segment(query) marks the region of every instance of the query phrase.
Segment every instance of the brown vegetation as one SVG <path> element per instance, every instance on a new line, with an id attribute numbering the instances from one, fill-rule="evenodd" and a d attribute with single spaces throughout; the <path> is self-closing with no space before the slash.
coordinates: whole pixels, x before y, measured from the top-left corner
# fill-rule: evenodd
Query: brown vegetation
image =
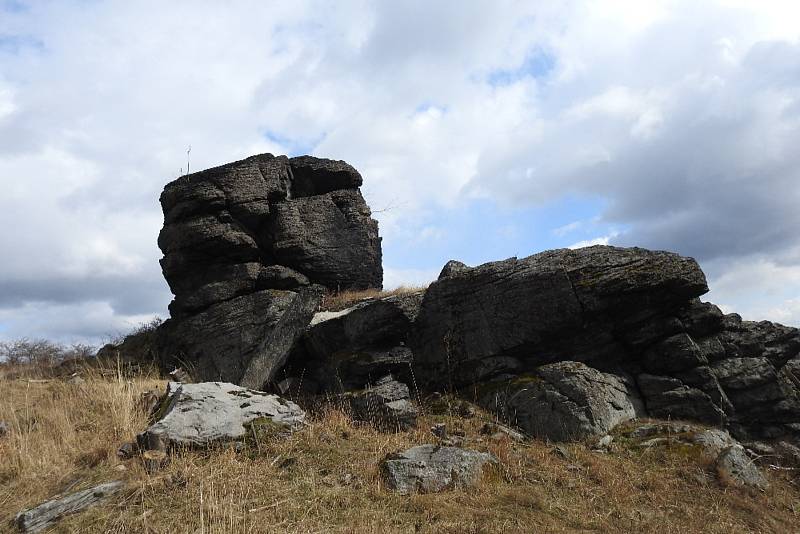
<path id="1" fill-rule="evenodd" d="M 345 290 L 337 292 L 332 292 L 325 295 L 320 307 L 321 311 L 339 311 L 350 307 L 362 301 L 371 299 L 382 298 L 397 295 L 402 295 L 424 290 L 425 286 L 401 286 L 394 289 L 388 290 L 371 289 L 359 290 Z"/>
<path id="2" fill-rule="evenodd" d="M 81 490 L 104 481 L 124 479 L 130 488 L 101 506 L 62 520 L 56 532 L 142 533 L 371 532 L 574 532 L 578 531 L 681 532 L 793 532 L 800 523 L 800 489 L 791 472 L 769 473 L 772 486 L 765 494 L 719 485 L 710 466 L 683 448 L 633 449 L 621 443 L 610 454 L 593 453 L 583 444 L 566 445 L 558 455 L 552 446 L 538 440 L 522 445 L 507 440 L 495 441 L 479 434 L 480 426 L 492 417 L 483 412 L 470 419 L 426 413 L 416 430 L 397 434 L 381 434 L 367 425 L 353 424 L 343 412 L 330 406 L 313 415 L 310 425 L 286 440 L 263 434 L 239 452 L 229 449 L 177 453 L 163 470 L 149 475 L 138 457 L 123 461 L 116 457 L 117 446 L 132 439 L 147 423 L 140 394 L 165 383 L 150 377 L 108 379 L 96 374 L 80 385 L 54 380 L 45 383 L 0 379 L 0 419 L 11 423 L 11 432 L 0 441 L 0 531 L 5 530 L 14 514 L 62 492 Z M 438 421 L 465 432 L 468 447 L 492 451 L 501 461 L 477 488 L 433 495 L 398 496 L 383 489 L 377 463 L 388 453 L 435 439 L 427 429 Z"/>

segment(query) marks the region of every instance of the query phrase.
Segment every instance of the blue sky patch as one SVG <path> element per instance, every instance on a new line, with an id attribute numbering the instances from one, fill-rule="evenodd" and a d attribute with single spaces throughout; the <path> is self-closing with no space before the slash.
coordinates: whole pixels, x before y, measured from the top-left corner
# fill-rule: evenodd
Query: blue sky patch
<path id="1" fill-rule="evenodd" d="M 0 52 L 5 52 L 13 54 L 17 54 L 26 49 L 31 49 L 40 52 L 44 50 L 44 42 L 41 40 L 31 35 L 0 34 Z"/>
<path id="2" fill-rule="evenodd" d="M 286 154 L 290 157 L 312 154 L 314 150 L 324 139 L 326 135 L 324 132 L 315 138 L 310 140 L 291 138 L 272 131 L 266 131 L 263 136 L 268 140 L 279 145 L 285 149 Z"/>
<path id="3" fill-rule="evenodd" d="M 566 196 L 542 206 L 513 207 L 501 205 L 489 200 L 476 200 L 455 209 L 438 211 L 408 235 L 383 241 L 384 264 L 396 269 L 438 269 L 451 259 L 457 259 L 470 265 L 474 265 L 514 256 L 523 257 L 548 249 L 566 247 L 582 241 L 588 241 L 618 232 L 618 228 L 602 221 L 600 217 L 607 203 L 603 198 Z"/>
<path id="4" fill-rule="evenodd" d="M 553 71 L 556 65 L 556 57 L 552 54 L 540 49 L 537 49 L 528 55 L 518 68 L 509 70 L 498 70 L 490 72 L 487 78 L 488 83 L 493 86 L 499 86 L 510 85 L 526 78 L 542 79 L 548 76 L 551 71 Z"/>

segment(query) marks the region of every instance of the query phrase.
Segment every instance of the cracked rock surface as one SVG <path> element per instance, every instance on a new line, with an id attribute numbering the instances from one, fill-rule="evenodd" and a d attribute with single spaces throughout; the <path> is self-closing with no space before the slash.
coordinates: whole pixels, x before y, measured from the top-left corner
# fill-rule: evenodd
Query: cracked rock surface
<path id="1" fill-rule="evenodd" d="M 484 466 L 488 463 L 496 461 L 491 454 L 455 447 L 441 447 L 429 444 L 414 447 L 388 456 L 382 463 L 383 474 L 388 488 L 401 494 L 438 492 L 448 489 L 468 487 L 475 484 L 480 480 Z"/>
<path id="2" fill-rule="evenodd" d="M 450 261 L 438 280 L 428 288 L 409 336 L 417 375 L 431 390 L 456 386 L 471 395 L 488 381 L 506 382 L 511 388 L 502 398 L 515 403 L 556 396 L 549 383 L 517 388 L 517 384 L 546 364 L 561 361 L 581 362 L 601 372 L 617 375 L 644 405 L 647 414 L 654 417 L 691 420 L 725 426 L 740 439 L 783 439 L 800 444 L 800 330 L 773 323 L 744 321 L 736 314 L 725 315 L 714 305 L 697 298 L 708 291 L 705 277 L 695 260 L 668 252 L 606 246 L 592 246 L 575 250 L 563 249 L 471 267 Z M 519 406 L 496 407 L 510 418 Z"/>
<path id="3" fill-rule="evenodd" d="M 305 422 L 305 412 L 294 403 L 278 396 L 222 382 L 207 382 L 192 384 L 170 383 L 166 395 L 158 412 L 158 420 L 137 437 L 143 449 L 164 450 L 176 446 L 206 447 L 218 442 L 232 441 L 247 436 L 249 424 L 271 425 L 276 429 L 289 431 Z"/>
<path id="4" fill-rule="evenodd" d="M 495 411 L 504 419 L 520 428 L 528 435 L 553 441 L 569 441 L 604 435 L 618 424 L 637 417 L 636 403 L 624 382 L 615 375 L 603 373 L 577 362 L 560 362 L 539 367 L 535 373 L 499 382 L 490 382 L 479 389 L 479 403 Z"/>
<path id="5" fill-rule="evenodd" d="M 363 180 L 356 170 L 345 162 L 306 156 L 293 158 L 263 154 L 188 175 L 167 184 L 160 198 L 165 218 L 158 242 L 164 256 L 161 261 L 162 271 L 175 297 L 170 306 L 171 319 L 161 327 L 157 352 L 163 368 L 182 365 L 198 380 L 224 380 L 258 388 L 274 378 L 275 371 L 283 365 L 289 350 L 302 332 L 319 303 L 322 289 L 336 290 L 378 288 L 382 286 L 381 248 L 377 225 L 359 190 Z"/>

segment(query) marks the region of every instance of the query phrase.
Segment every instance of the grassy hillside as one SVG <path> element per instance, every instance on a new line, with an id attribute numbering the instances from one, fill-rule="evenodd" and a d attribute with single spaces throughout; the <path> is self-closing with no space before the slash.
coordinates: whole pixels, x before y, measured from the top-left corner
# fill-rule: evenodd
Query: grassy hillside
<path id="1" fill-rule="evenodd" d="M 11 423 L 12 431 L 0 440 L 0 531 L 14 531 L 10 522 L 16 512 L 35 505 L 60 492 L 75 491 L 103 481 L 122 479 L 129 483 L 128 489 L 100 507 L 63 519 L 54 532 L 141 533 L 372 532 L 426 532 L 435 533 L 522 532 L 800 532 L 800 480 L 795 472 L 768 471 L 771 487 L 764 493 L 720 485 L 712 469 L 690 448 L 634 448 L 618 439 L 610 453 L 591 452 L 585 444 L 566 445 L 560 452 L 544 442 L 515 443 L 505 438 L 495 441 L 478 431 L 492 416 L 480 411 L 469 419 L 426 411 L 415 431 L 398 434 L 380 434 L 367 425 L 354 425 L 342 411 L 324 407 L 314 414 L 308 427 L 286 440 L 263 435 L 237 453 L 231 447 L 210 452 L 180 452 L 163 471 L 148 476 L 138 458 L 122 461 L 115 454 L 120 444 L 131 439 L 147 425 L 145 410 L 138 405 L 141 393 L 165 383 L 149 377 L 130 379 L 97 376 L 79 385 L 57 380 L 38 382 L 0 378 L 0 419 Z M 445 422 L 449 430 L 462 429 L 466 435 L 465 446 L 493 452 L 501 461 L 475 489 L 430 495 L 399 496 L 384 490 L 377 464 L 388 453 L 435 440 L 427 429 L 436 422 Z"/>

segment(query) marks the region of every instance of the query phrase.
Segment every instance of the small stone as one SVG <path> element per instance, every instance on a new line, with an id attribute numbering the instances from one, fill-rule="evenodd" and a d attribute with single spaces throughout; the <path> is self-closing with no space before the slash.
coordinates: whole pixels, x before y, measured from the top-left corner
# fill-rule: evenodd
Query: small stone
<path id="1" fill-rule="evenodd" d="M 431 427 L 431 433 L 435 436 L 441 439 L 446 439 L 447 435 L 446 424 L 444 423 L 437 423 Z"/>
<path id="2" fill-rule="evenodd" d="M 11 427 L 8 423 L 4 421 L 0 421 L 0 438 L 1 438 L 11 433 Z"/>
<path id="3" fill-rule="evenodd" d="M 613 441 L 613 437 L 607 434 L 594 443 L 593 449 L 605 451 L 610 449 L 611 445 Z"/>
<path id="4" fill-rule="evenodd" d="M 417 410 L 410 400 L 408 386 L 394 379 L 390 374 L 377 381 L 375 385 L 360 392 L 348 395 L 354 420 L 370 422 L 377 427 L 383 430 L 396 431 L 403 431 L 416 426 Z"/>
<path id="5" fill-rule="evenodd" d="M 501 438 L 507 438 L 517 442 L 521 442 L 525 440 L 525 436 L 523 434 L 512 428 L 498 423 L 486 422 L 479 432 L 484 435 L 489 435 L 492 440 L 497 441 Z"/>
<path id="6" fill-rule="evenodd" d="M 114 470 L 121 472 L 128 470 L 126 466 L 122 464 L 117 464 L 119 465 L 114 466 Z"/>
<path id="7" fill-rule="evenodd" d="M 727 431 L 716 429 L 708 429 L 695 434 L 690 438 L 692 442 L 702 447 L 706 456 L 712 459 L 716 458 L 727 448 L 733 445 L 739 445 L 730 435 Z"/>
<path id="8" fill-rule="evenodd" d="M 566 460 L 571 460 L 572 456 L 571 452 L 565 447 L 561 445 L 556 445 L 550 450 L 551 454 L 558 456 Z"/>
<path id="9" fill-rule="evenodd" d="M 95 505 L 121 490 L 125 487 L 125 483 L 120 481 L 106 483 L 45 502 L 36 507 L 21 512 L 14 517 L 14 522 L 20 531 L 28 533 L 39 532 L 49 528 L 66 515 L 78 512 Z"/>
<path id="10" fill-rule="evenodd" d="M 79 386 L 85 384 L 86 382 L 80 375 L 76 374 L 73 374 L 67 381 L 68 384 Z"/>
<path id="11" fill-rule="evenodd" d="M 124 443 L 118 448 L 116 453 L 118 458 L 125 460 L 132 458 L 135 455 L 137 447 L 135 443 L 129 442 Z"/>
<path id="12" fill-rule="evenodd" d="M 166 452 L 157 450 L 148 450 L 143 452 L 142 456 L 142 460 L 145 470 L 149 474 L 153 474 L 162 469 L 168 463 L 169 459 Z"/>

